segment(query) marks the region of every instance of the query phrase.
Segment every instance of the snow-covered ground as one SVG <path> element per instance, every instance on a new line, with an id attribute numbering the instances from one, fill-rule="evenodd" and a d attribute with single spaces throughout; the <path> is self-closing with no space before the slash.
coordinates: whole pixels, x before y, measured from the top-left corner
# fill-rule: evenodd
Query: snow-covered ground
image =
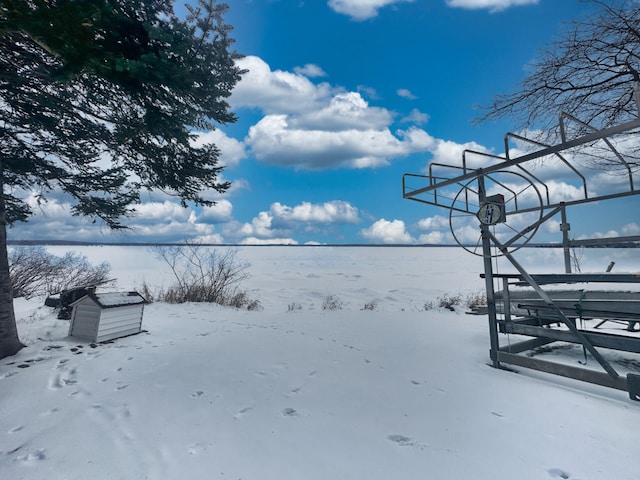
<path id="1" fill-rule="evenodd" d="M 521 369 L 516 373 L 489 368 L 487 318 L 423 306 L 445 295 L 472 295 L 482 291 L 482 260 L 458 248 L 376 247 L 240 247 L 237 255 L 251 263 L 251 277 L 243 287 L 264 306 L 262 311 L 241 311 L 204 304 L 171 305 L 155 303 L 144 307 L 144 333 L 94 347 L 67 336 L 68 325 L 39 299 L 15 301 L 21 337 L 28 346 L 15 356 L 0 361 L 0 476 L 2 480 L 146 479 L 341 480 L 345 479 L 602 480 L 637 480 L 640 476 L 640 403 L 631 401 L 626 393 Z M 172 283 L 166 267 L 144 247 L 49 247 L 57 255 L 73 249 L 94 263 L 109 261 L 120 290 L 167 286 Z M 585 266 L 602 272 L 611 260 L 617 261 L 615 271 L 640 271 L 640 252 L 636 250 L 590 252 L 583 261 Z M 528 248 L 518 257 L 537 272 L 562 270 L 558 252 Z M 341 310 L 322 310 L 322 302 L 332 294 L 344 303 Z"/>

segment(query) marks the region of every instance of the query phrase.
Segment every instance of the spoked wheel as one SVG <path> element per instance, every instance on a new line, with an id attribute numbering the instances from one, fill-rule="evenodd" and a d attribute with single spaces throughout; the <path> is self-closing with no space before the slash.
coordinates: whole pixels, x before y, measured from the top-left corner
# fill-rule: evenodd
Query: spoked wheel
<path id="1" fill-rule="evenodd" d="M 511 253 L 526 245 L 533 237 L 539 228 L 543 214 L 543 201 L 539 190 L 529 178 L 519 173 L 510 171 L 497 171 L 471 180 L 463 186 L 454 198 L 450 211 L 449 218 L 450 229 L 456 242 L 463 248 L 474 255 L 483 256 L 482 239 L 480 227 L 484 224 L 499 241 L 507 253 Z M 502 250 L 497 249 L 491 253 L 491 258 L 505 255 Z M 480 186 L 481 181 L 484 185 L 485 194 L 481 197 Z"/>

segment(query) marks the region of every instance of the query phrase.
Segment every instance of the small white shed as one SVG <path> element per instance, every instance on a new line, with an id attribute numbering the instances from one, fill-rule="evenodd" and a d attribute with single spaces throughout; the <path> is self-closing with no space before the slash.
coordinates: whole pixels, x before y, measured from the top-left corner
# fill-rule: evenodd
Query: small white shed
<path id="1" fill-rule="evenodd" d="M 91 293 L 72 303 L 72 313 L 69 331 L 69 336 L 94 342 L 101 342 L 129 335 L 140 333 L 141 329 L 144 306 L 147 302 L 138 292 L 99 293 Z"/>

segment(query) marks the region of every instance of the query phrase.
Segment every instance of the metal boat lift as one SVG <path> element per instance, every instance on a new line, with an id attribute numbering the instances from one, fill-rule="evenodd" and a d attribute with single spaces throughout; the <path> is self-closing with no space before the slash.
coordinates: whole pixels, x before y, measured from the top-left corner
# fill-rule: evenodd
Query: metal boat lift
<path id="1" fill-rule="evenodd" d="M 640 149 L 640 118 L 611 128 L 597 130 L 568 114 L 561 114 L 560 119 L 560 143 L 549 145 L 511 133 L 504 135 L 505 154 L 501 156 L 465 149 L 459 166 L 432 162 L 426 175 L 404 174 L 403 181 L 403 198 L 449 209 L 449 226 L 455 240 L 464 250 L 483 257 L 490 339 L 490 358 L 493 366 L 499 368 L 505 364 L 516 365 L 627 391 L 632 399 L 640 401 L 640 374 L 627 373 L 626 377 L 620 375 L 597 348 L 604 348 L 640 354 L 640 334 L 600 334 L 578 328 L 577 319 L 596 318 L 628 321 L 631 329 L 640 319 L 640 295 L 620 308 L 621 300 L 604 292 L 600 310 L 584 310 L 580 299 L 569 309 L 548 290 L 543 289 L 543 285 L 589 282 L 640 283 L 640 274 L 584 274 L 571 272 L 571 249 L 577 246 L 599 246 L 625 243 L 639 247 L 640 236 L 633 236 L 575 241 L 569 238 L 570 225 L 567 220 L 567 209 L 574 206 L 623 198 L 640 194 L 633 175 L 640 177 L 640 165 L 632 158 Z M 545 275 L 530 274 L 514 257 L 514 252 L 529 242 L 542 224 L 551 220 L 559 214 L 564 254 L 564 273 Z M 519 354 L 556 341 L 566 341 L 581 344 L 605 372 L 540 359 Z M 586 172 L 589 160 L 607 158 L 611 165 L 609 172 L 598 172 L 609 176 L 614 171 L 616 180 L 606 192 Z M 533 290 L 535 299 L 516 304 L 510 300 L 510 284 L 526 285 Z M 519 273 L 506 275 L 494 273 L 492 258 L 504 256 Z M 513 345 L 501 346 L 499 333 L 511 333 L 533 337 Z M 569 193 L 559 197 L 550 186 L 559 178 Z M 513 156 L 511 142 L 517 143 L 518 152 L 524 144 L 531 148 L 518 156 Z M 635 140 L 635 149 L 631 155 L 624 148 L 629 139 Z M 476 231 L 477 242 L 469 242 L 469 234 Z M 496 292 L 495 281 L 502 280 L 502 289 Z M 520 315 L 512 312 L 514 306 L 520 309 Z"/>

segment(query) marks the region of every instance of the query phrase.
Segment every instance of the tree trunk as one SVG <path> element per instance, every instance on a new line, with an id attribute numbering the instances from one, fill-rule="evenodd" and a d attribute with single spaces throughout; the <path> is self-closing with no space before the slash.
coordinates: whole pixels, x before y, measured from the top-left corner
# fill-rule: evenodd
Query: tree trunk
<path id="1" fill-rule="evenodd" d="M 3 191 L 3 184 L 2 167 L 0 162 L 0 359 L 13 355 L 25 346 L 19 340 L 16 323 L 13 302 L 13 295 L 9 269 L 7 246 L 7 234 L 6 209 Z"/>

